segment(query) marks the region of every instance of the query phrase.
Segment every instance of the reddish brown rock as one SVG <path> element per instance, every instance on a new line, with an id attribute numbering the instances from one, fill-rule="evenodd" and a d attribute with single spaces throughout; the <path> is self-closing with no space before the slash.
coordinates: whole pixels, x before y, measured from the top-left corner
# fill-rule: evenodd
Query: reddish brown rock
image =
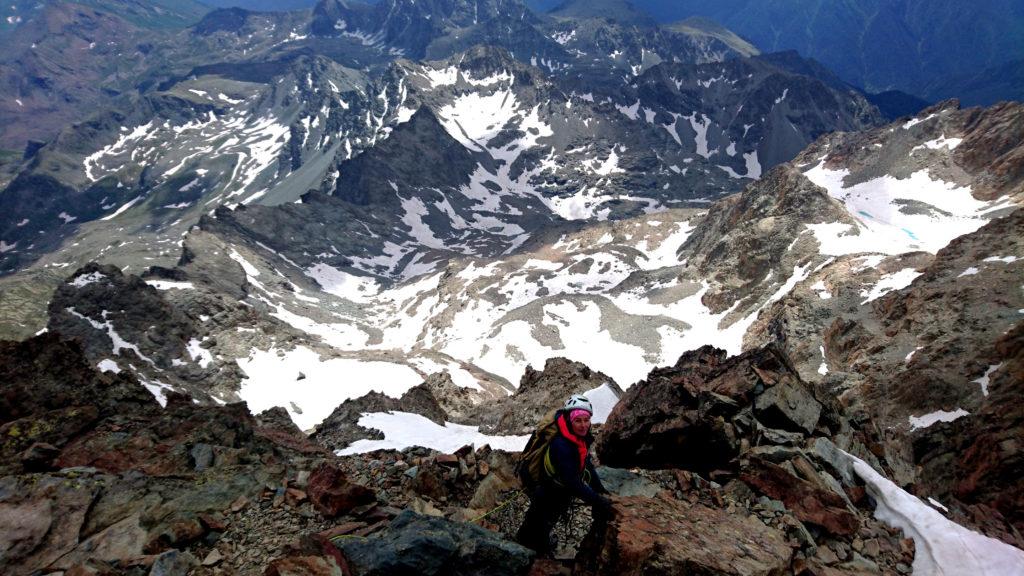
<path id="1" fill-rule="evenodd" d="M 637 576 L 649 574 L 704 574 L 750 576 L 773 576 L 787 573 L 793 553 L 782 532 L 766 526 L 757 519 L 682 501 L 640 497 L 616 499 L 612 517 L 605 530 L 593 530 L 584 540 L 574 573 L 592 576 Z"/>
<path id="2" fill-rule="evenodd" d="M 275 560 L 270 563 L 265 571 L 263 576 L 349 576 L 349 572 L 338 565 L 334 558 L 318 556 L 300 556 L 298 557 L 288 557 Z"/>
<path id="3" fill-rule="evenodd" d="M 346 522 L 321 532 L 318 535 L 325 540 L 329 540 L 336 537 L 349 534 L 366 526 L 365 522 L 352 521 L 350 522 Z"/>
<path id="4" fill-rule="evenodd" d="M 451 454 L 438 454 L 435 458 L 435 462 L 442 465 L 451 466 L 458 466 L 459 459 L 457 455 Z"/>
<path id="5" fill-rule="evenodd" d="M 144 548 L 144 552 L 151 554 L 174 548 L 182 548 L 202 537 L 207 532 L 199 520 L 180 520 L 171 523 L 163 530 L 153 535 Z"/>
<path id="6" fill-rule="evenodd" d="M 420 465 L 414 478 L 411 483 L 411 487 L 415 493 L 436 500 L 440 500 L 447 497 L 449 491 L 445 481 L 446 471 L 437 464 L 433 462 L 428 462 Z"/>
<path id="7" fill-rule="evenodd" d="M 561 561 L 553 559 L 537 559 L 533 563 L 527 576 L 571 576 L 572 572 L 571 567 L 567 566 Z"/>
<path id="8" fill-rule="evenodd" d="M 364 486 L 350 482 L 343 471 L 328 463 L 324 463 L 311 473 L 307 489 L 307 495 L 314 506 L 324 517 L 335 517 L 361 505 L 371 503 L 375 501 L 376 496 L 373 490 Z"/>
<path id="9" fill-rule="evenodd" d="M 782 501 L 800 521 L 817 525 L 833 534 L 840 535 L 853 535 L 860 527 L 860 521 L 856 514 L 850 511 L 842 497 L 835 493 L 821 488 L 788 472 L 785 468 L 759 458 L 754 458 L 741 475 L 741 480 L 760 492 L 773 499 Z"/>

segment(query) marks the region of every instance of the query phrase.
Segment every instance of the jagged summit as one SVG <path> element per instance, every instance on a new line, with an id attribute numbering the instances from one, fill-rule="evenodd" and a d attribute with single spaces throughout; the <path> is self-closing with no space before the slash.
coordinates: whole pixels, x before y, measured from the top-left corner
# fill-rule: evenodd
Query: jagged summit
<path id="1" fill-rule="evenodd" d="M 403 188 L 427 188 L 469 184 L 470 175 L 477 164 L 471 152 L 450 135 L 428 106 L 420 106 L 407 122 L 398 125 L 387 140 L 367 152 L 339 165 L 340 175 L 333 194 L 337 198 L 363 205 L 373 204 L 377 209 L 386 210 L 387 204 L 394 203 L 393 210 L 398 208 L 395 187 L 401 184 Z"/>
<path id="2" fill-rule="evenodd" d="M 496 20 L 517 20 L 532 23 L 537 22 L 536 18 L 520 0 L 385 0 L 374 5 L 333 0 L 321 0 L 314 9 L 311 31 L 318 36 L 348 36 L 360 39 L 366 43 L 381 43 L 393 47 L 409 57 L 420 58 L 425 56 L 431 44 L 448 36 L 461 34 L 464 29 L 481 26 Z"/>

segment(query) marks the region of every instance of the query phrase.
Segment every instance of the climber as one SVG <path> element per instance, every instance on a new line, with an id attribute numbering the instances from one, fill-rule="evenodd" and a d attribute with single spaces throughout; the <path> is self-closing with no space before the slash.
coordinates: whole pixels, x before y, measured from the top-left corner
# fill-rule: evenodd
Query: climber
<path id="1" fill-rule="evenodd" d="M 572 395 L 563 407 L 547 417 L 540 425 L 524 451 L 520 469 L 524 487 L 530 497 L 530 505 L 516 538 L 519 543 L 535 550 L 541 557 L 552 553 L 551 532 L 558 518 L 570 505 L 576 496 L 592 507 L 594 519 L 600 522 L 606 520 L 611 507 L 611 501 L 591 461 L 588 450 L 594 439 L 591 430 L 592 404 L 583 395 Z M 530 457 L 537 462 L 531 467 Z"/>

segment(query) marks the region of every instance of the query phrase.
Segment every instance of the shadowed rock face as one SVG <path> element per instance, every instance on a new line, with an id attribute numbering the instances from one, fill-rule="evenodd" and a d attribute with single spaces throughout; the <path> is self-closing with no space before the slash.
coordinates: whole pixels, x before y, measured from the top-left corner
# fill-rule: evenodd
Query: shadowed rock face
<path id="1" fill-rule="evenodd" d="M 595 449 L 603 463 L 616 467 L 679 468 L 705 473 L 728 466 L 741 450 L 746 435 L 748 445 L 761 436 L 800 438 L 817 430 L 823 410 L 813 391 L 794 371 L 785 355 L 770 346 L 727 359 L 725 351 L 706 346 L 683 355 L 674 367 L 653 370 L 647 380 L 632 386 L 613 411 L 598 438 Z"/>
<path id="2" fill-rule="evenodd" d="M 128 375 L 100 374 L 87 363 L 79 345 L 62 339 L 56 334 L 44 334 L 38 337 L 19 343 L 0 340 L 0 422 L 8 422 L 45 412 L 73 406 L 95 405 L 97 409 L 97 418 L 110 416 L 130 406 L 131 411 L 151 412 L 157 407 L 151 395 Z"/>
<path id="3" fill-rule="evenodd" d="M 988 533 L 1005 541 L 1023 545 L 1019 536 L 1024 530 L 1024 450 L 1020 444 L 1024 433 L 1024 408 L 1020 400 L 1024 391 L 1024 326 L 1019 324 L 995 343 L 993 351 L 1002 362 L 1002 368 L 990 376 L 988 400 L 968 418 L 962 418 L 946 425 L 926 429 L 912 438 L 914 459 L 921 467 L 919 494 L 934 494 L 938 497 L 954 497 L 964 503 L 967 510 L 960 519 L 982 523 Z"/>

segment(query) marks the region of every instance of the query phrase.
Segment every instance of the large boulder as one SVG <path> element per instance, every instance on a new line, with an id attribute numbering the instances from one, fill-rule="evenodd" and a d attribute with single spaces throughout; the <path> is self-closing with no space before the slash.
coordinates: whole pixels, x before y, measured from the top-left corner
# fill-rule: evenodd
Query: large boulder
<path id="1" fill-rule="evenodd" d="M 766 437 L 769 442 L 792 444 L 816 429 L 823 409 L 809 385 L 802 381 L 784 354 L 772 345 L 729 358 L 725 351 L 707 346 L 683 355 L 674 367 L 654 369 L 647 379 L 631 387 L 613 411 L 599 434 L 595 449 L 602 463 L 615 467 L 680 468 L 705 473 L 725 467 L 740 454 L 745 441 L 755 444 L 755 433 Z"/>
<path id="2" fill-rule="evenodd" d="M 419 515 L 408 510 L 398 515 L 391 523 L 388 529 L 379 535 L 363 540 L 342 541 L 339 547 L 353 576 L 524 576 L 530 568 L 533 552 L 517 544 L 504 539 L 498 534 L 471 524 L 453 522 L 443 518 Z"/>
<path id="3" fill-rule="evenodd" d="M 594 530 L 587 536 L 577 557 L 576 573 L 591 576 L 625 576 L 657 574 L 691 574 L 757 576 L 781 575 L 789 570 L 792 551 L 784 534 L 749 516 L 677 500 L 640 497 L 616 498 L 611 518 L 604 530 Z"/>
<path id="4" fill-rule="evenodd" d="M 373 490 L 359 484 L 349 481 L 345 473 L 333 465 L 325 462 L 310 474 L 307 490 L 308 497 L 316 509 L 327 518 L 335 517 L 348 511 L 358 506 L 374 502 L 377 498 Z"/>

